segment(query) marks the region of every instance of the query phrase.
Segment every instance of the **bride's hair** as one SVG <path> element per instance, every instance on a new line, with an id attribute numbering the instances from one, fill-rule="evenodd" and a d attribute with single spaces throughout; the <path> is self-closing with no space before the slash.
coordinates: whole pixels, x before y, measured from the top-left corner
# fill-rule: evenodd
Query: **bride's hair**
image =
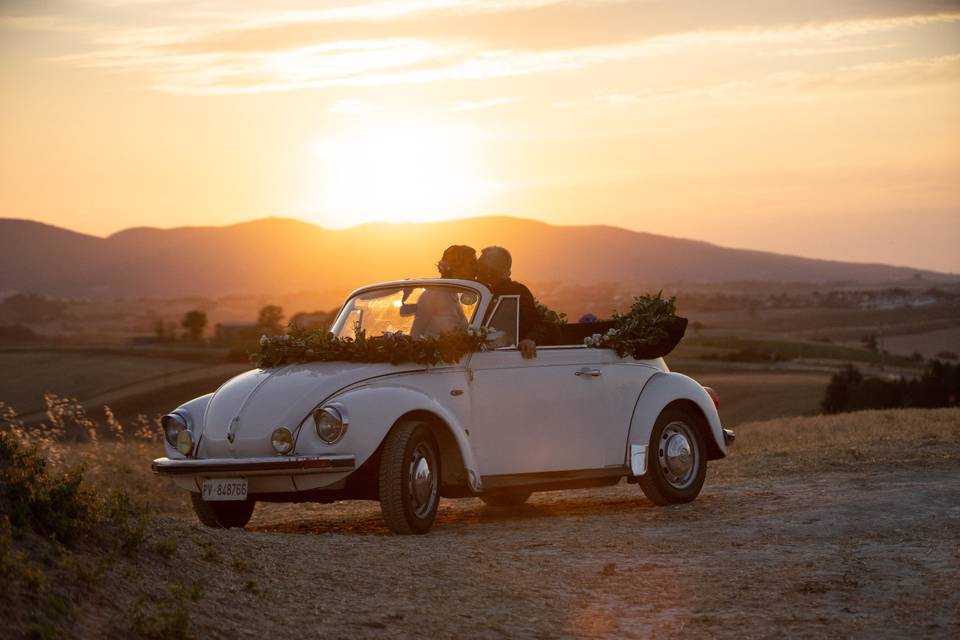
<path id="1" fill-rule="evenodd" d="M 452 245 L 445 250 L 440 261 L 436 264 L 442 278 L 447 277 L 452 273 L 459 268 L 470 265 L 476 262 L 476 251 L 471 247 L 464 245 Z"/>

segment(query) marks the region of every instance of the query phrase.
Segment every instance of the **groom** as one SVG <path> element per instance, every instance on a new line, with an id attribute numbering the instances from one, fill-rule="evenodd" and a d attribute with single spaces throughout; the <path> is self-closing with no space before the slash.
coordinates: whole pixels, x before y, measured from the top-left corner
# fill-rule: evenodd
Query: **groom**
<path id="1" fill-rule="evenodd" d="M 538 322 L 538 316 L 533 295 L 526 286 L 510 279 L 512 263 L 512 257 L 506 249 L 498 246 L 490 246 L 482 250 L 476 265 L 477 280 L 488 287 L 495 298 L 504 295 L 519 295 L 519 338 L 518 347 L 524 359 L 536 358 L 536 333 Z"/>

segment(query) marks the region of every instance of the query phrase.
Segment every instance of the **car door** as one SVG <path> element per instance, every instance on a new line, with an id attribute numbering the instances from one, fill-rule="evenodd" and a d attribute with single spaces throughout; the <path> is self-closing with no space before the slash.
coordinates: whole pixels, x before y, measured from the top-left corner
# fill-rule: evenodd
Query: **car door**
<path id="1" fill-rule="evenodd" d="M 612 465 L 608 461 L 614 443 L 608 442 L 611 426 L 624 422 L 616 431 L 625 431 L 630 419 L 617 418 L 615 414 L 623 411 L 622 402 L 611 402 L 608 380 L 619 359 L 613 351 L 578 347 L 541 347 L 534 359 L 524 359 L 516 348 L 516 304 L 509 299 L 517 296 L 504 296 L 497 303 L 488 325 L 502 334 L 500 340 L 508 344 L 497 349 L 473 354 L 468 364 L 471 411 L 471 439 L 481 476 L 596 469 Z M 615 444 L 622 453 L 625 439 Z"/>

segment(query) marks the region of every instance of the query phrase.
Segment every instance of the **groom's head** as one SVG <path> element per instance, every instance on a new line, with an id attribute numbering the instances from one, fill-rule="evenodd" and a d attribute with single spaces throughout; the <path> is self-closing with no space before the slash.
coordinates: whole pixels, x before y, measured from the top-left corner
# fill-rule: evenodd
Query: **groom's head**
<path id="1" fill-rule="evenodd" d="M 511 274 L 512 259 L 510 254 L 505 248 L 497 246 L 490 246 L 482 250 L 477 262 L 477 277 L 479 281 L 488 286 L 492 287 L 509 278 Z"/>

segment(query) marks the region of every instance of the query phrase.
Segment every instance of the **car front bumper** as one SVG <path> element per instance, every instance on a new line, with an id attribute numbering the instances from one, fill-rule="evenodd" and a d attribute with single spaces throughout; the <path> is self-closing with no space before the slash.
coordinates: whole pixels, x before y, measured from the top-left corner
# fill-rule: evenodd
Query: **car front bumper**
<path id="1" fill-rule="evenodd" d="M 179 476 L 187 476 L 222 477 L 239 475 L 245 477 L 250 476 L 309 475 L 327 473 L 342 473 L 354 471 L 357 465 L 353 455 L 294 455 L 247 458 L 179 459 L 161 458 L 155 459 L 152 464 L 152 472 L 164 475 Z"/>

